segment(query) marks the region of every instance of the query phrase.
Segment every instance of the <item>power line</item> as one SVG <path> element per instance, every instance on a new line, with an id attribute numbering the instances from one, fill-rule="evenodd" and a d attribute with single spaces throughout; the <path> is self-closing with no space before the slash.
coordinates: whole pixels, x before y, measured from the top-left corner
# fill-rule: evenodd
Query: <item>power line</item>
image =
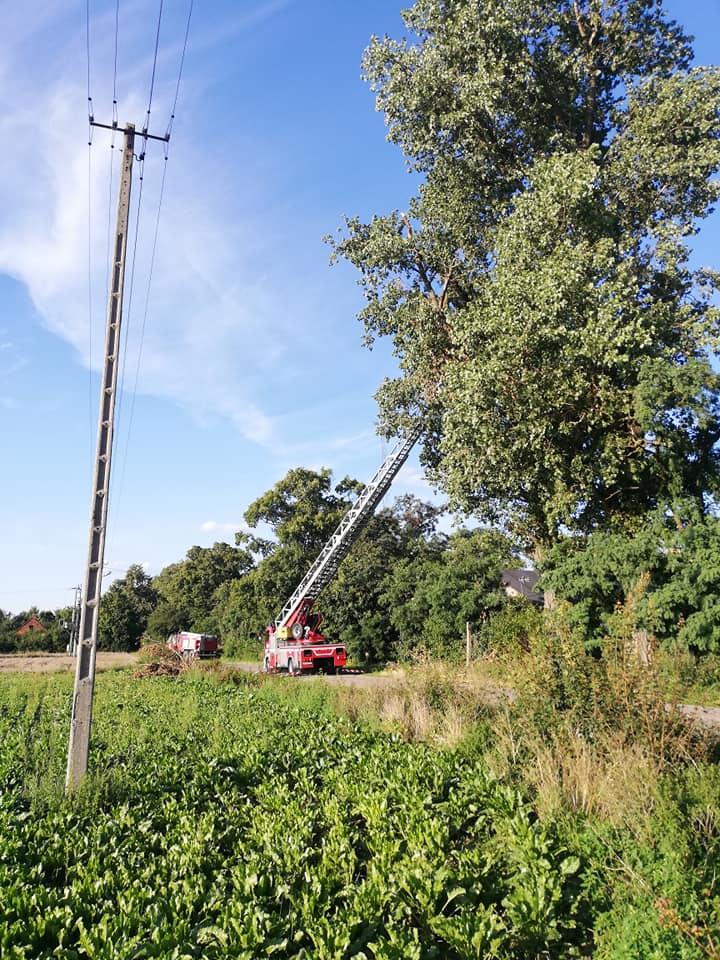
<path id="1" fill-rule="evenodd" d="M 116 488 L 117 492 L 112 499 L 114 509 L 111 521 L 111 530 L 118 512 L 123 492 L 129 451 L 148 315 L 162 208 L 165 188 L 170 137 L 177 107 L 181 82 L 188 45 L 194 0 L 190 0 L 188 10 L 173 103 L 164 141 L 164 162 L 155 222 L 135 372 L 130 399 L 130 410 L 125 437 L 124 449 L 120 461 L 120 476 Z M 126 328 L 122 359 L 121 382 L 117 423 L 121 422 L 125 394 L 124 386 L 131 312 L 133 295 L 141 200 L 144 180 L 145 149 L 136 159 L 140 164 L 140 192 L 137 208 L 134 240 L 131 264 Z M 154 86 L 163 4 L 161 0 L 158 15 L 155 50 L 145 127 L 142 133 L 147 144 L 147 126 L 149 122 Z M 110 529 L 107 540 L 111 541 Z"/>
<path id="2" fill-rule="evenodd" d="M 92 327 L 93 323 L 92 274 L 92 152 L 93 130 L 93 108 L 91 92 L 91 40 L 90 17 L 90 0 L 86 0 L 86 62 L 87 84 L 88 134 L 88 406 L 90 450 L 92 456 L 93 429 L 92 355 L 93 349 Z"/>
<path id="3" fill-rule="evenodd" d="M 90 45 L 90 0 L 86 0 L 86 56 L 87 78 L 87 93 L 88 107 L 89 129 L 89 143 L 92 139 L 92 116 L 93 112 L 92 108 L 91 89 L 91 68 Z"/>
<path id="4" fill-rule="evenodd" d="M 166 178 L 168 157 L 166 153 L 160 188 L 150 260 L 147 285 L 134 380 L 131 396 L 130 411 L 123 455 L 121 461 L 121 470 L 116 503 L 116 509 L 123 491 L 130 439 L 134 417 L 134 412 L 140 373 L 146 326 L 148 314 L 160 221 Z"/>
<path id="5" fill-rule="evenodd" d="M 119 19 L 119 8 L 120 0 L 116 0 L 115 15 L 114 57 L 113 76 L 113 89 L 112 112 L 112 119 L 113 125 L 117 125 L 118 121 L 117 98 L 117 75 L 118 53 Z"/>
<path id="6" fill-rule="evenodd" d="M 112 226 L 113 192 L 113 175 L 115 159 L 115 129 L 111 131 L 108 194 L 107 231 L 106 238 L 106 275 L 105 290 L 109 289 L 110 279 L 111 246 Z"/>
<path id="7" fill-rule="evenodd" d="M 140 167 L 140 181 L 131 266 L 129 316 L 134 283 L 144 178 L 144 163 L 148 140 L 159 140 L 165 143 L 163 175 L 156 220 L 135 382 L 137 386 L 148 308 L 167 165 L 169 133 L 162 137 L 149 134 L 149 127 L 156 72 L 163 4 L 160 0 L 153 63 L 141 154 L 135 155 L 135 126 L 129 122 L 124 129 L 124 140 L 113 257 L 112 284 L 107 315 L 105 360 L 98 418 L 98 433 L 88 545 L 88 552 L 81 609 L 77 659 L 67 759 L 66 789 L 68 793 L 76 790 L 87 773 L 95 673 L 98 617 L 110 493 L 111 458 L 115 443 L 114 420 L 118 373 L 118 354 L 122 351 L 122 375 L 120 387 L 122 396 L 128 337 L 125 332 L 124 348 L 120 341 L 122 334 L 123 296 L 133 168 L 137 159 Z M 191 2 L 170 127 L 174 116 L 189 30 Z M 116 105 L 118 1 L 116 5 L 116 41 L 113 89 L 114 112 Z M 89 37 L 89 0 L 86 0 L 88 73 L 88 102 L 90 106 L 89 79 L 90 50 Z M 111 125 L 94 121 L 89 108 L 89 123 L 115 132 L 118 127 L 115 117 Z M 135 394 L 134 388 L 130 426 L 132 422 Z M 111 176 L 114 138 L 111 142 Z M 129 444 L 130 427 L 126 435 Z"/>
<path id="8" fill-rule="evenodd" d="M 178 99 L 186 52 L 188 44 L 190 25 L 193 8 L 193 0 L 190 0 L 183 45 L 173 104 L 166 132 L 169 141 L 173 126 Z M 166 159 L 167 157 L 167 144 L 166 146 Z"/>
<path id="9" fill-rule="evenodd" d="M 130 325 L 132 313 L 135 273 L 140 225 L 144 177 L 144 152 L 139 160 L 140 174 L 139 178 L 140 182 L 136 207 L 134 236 L 131 256 L 130 273 L 124 335 L 121 350 L 122 356 L 119 380 L 119 400 L 116 418 L 117 428 L 113 438 L 113 443 L 116 447 L 122 421 L 122 414 L 124 395 L 124 383 Z"/>
<path id="10" fill-rule="evenodd" d="M 87 194 L 88 216 L 87 244 L 88 250 L 88 272 L 87 276 L 88 288 L 88 406 L 90 442 L 92 451 L 93 405 L 92 376 L 92 363 L 93 341 L 92 337 L 93 319 L 92 255 L 92 142 L 91 139 L 88 143 L 88 189 Z"/>
<path id="11" fill-rule="evenodd" d="M 160 31 L 163 7 L 163 0 L 160 0 L 157 23 L 153 64 L 152 68 L 148 104 L 145 123 L 142 133 L 145 137 L 149 128 L 150 117 L 154 88 L 157 61 L 158 55 Z"/>

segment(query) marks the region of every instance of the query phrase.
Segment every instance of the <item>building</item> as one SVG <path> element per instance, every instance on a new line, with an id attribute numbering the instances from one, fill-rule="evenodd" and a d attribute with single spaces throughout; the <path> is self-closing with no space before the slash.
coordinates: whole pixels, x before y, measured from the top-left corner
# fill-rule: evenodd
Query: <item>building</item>
<path id="1" fill-rule="evenodd" d="M 32 615 L 16 632 L 17 636 L 22 636 L 31 631 L 44 633 L 48 631 L 35 615 Z"/>
<path id="2" fill-rule="evenodd" d="M 539 576 L 537 570 L 525 569 L 510 569 L 501 571 L 501 583 L 505 590 L 506 595 L 513 597 L 521 597 L 538 606 L 544 606 L 544 596 L 543 592 L 535 589 Z"/>

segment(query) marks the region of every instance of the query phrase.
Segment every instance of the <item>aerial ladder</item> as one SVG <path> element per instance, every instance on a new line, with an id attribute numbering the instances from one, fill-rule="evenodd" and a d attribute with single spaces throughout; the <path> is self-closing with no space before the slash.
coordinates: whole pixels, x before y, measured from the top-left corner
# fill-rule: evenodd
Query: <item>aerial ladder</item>
<path id="1" fill-rule="evenodd" d="M 321 669 L 331 674 L 346 664 L 346 652 L 343 644 L 334 644 L 319 631 L 323 615 L 312 611 L 314 604 L 323 589 L 332 581 L 339 567 L 388 490 L 419 437 L 421 430 L 417 428 L 398 441 L 375 474 L 352 505 L 270 627 L 265 645 L 263 670 L 287 669 L 289 673 Z"/>

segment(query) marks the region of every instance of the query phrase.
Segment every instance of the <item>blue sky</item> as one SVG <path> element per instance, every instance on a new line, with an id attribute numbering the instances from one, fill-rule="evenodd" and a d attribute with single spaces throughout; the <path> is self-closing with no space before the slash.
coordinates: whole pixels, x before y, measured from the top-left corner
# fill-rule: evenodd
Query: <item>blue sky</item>
<path id="1" fill-rule="evenodd" d="M 388 449 L 375 433 L 376 407 L 371 395 L 394 365 L 386 343 L 369 352 L 361 344 L 361 295 L 350 267 L 330 267 L 322 237 L 339 227 L 344 213 L 366 216 L 404 205 L 412 188 L 399 151 L 386 143 L 383 121 L 358 73 L 361 54 L 372 34 L 401 35 L 400 0 L 196 0 L 172 140 L 152 281 L 148 289 L 148 271 L 163 162 L 162 148 L 150 145 L 146 162 L 132 295 L 126 315 L 127 344 L 114 459 L 106 561 L 110 581 L 134 562 L 145 563 L 150 574 L 183 557 L 189 546 L 233 538 L 248 504 L 296 465 L 331 467 L 336 475 L 368 479 Z M 98 378 L 104 338 L 111 161 L 114 187 L 120 150 L 111 151 L 109 135 L 96 130 L 88 164 L 86 110 L 87 78 L 85 0 L 36 0 L 0 6 L 0 136 L 5 147 L 0 197 L 0 420 L 3 456 L 0 508 L 0 609 L 7 610 L 66 605 L 84 574 L 96 429 Z M 121 0 L 118 39 L 118 120 L 142 126 L 149 88 L 158 4 L 147 0 Z M 163 134 L 174 96 L 188 0 L 165 0 L 150 128 Z M 116 3 L 91 0 L 90 87 L 96 120 L 111 120 Z M 720 0 L 669 1 L 666 7 L 695 36 L 698 63 L 720 60 Z M 697 260 L 717 266 L 720 219 L 715 213 L 696 242 Z M 394 491 L 431 495 L 414 458 L 404 469 Z"/>

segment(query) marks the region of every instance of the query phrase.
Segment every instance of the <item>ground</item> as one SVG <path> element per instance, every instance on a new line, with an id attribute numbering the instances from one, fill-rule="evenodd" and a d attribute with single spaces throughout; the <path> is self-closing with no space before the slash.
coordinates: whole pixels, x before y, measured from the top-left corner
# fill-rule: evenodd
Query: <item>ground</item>
<path id="1" fill-rule="evenodd" d="M 59 672 L 74 673 L 76 663 L 75 659 L 65 654 L 38 653 L 25 655 L 21 654 L 0 655 L 0 673 L 54 673 Z M 136 663 L 138 654 L 122 652 L 106 652 L 102 651 L 97 653 L 96 666 L 99 671 L 130 666 Z"/>

